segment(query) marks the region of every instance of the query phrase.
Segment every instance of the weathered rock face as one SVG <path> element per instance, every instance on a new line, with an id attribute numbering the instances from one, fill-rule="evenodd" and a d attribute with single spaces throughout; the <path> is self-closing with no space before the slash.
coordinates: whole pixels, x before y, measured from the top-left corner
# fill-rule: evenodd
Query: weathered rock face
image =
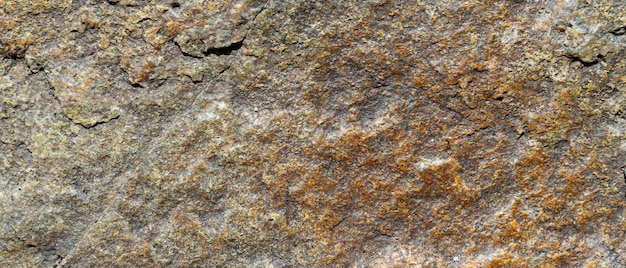
<path id="1" fill-rule="evenodd" d="M 271 0 L 195 1 L 52 1 L 0 1 L 0 267 L 202 267 L 231 266 L 315 267 L 380 266 L 469 267 L 556 266 L 620 267 L 626 265 L 626 56 L 626 5 L 620 1 L 277 1 Z"/>

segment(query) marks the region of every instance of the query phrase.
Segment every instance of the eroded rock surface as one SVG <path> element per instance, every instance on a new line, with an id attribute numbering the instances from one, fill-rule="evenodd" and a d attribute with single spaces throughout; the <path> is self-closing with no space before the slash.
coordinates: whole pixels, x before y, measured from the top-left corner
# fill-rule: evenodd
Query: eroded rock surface
<path id="1" fill-rule="evenodd" d="M 48 1 L 0 1 L 0 267 L 220 267 L 224 266 L 299 267 L 397 266 L 440 267 L 626 267 L 626 29 L 626 5 L 619 1 L 277 1 L 271 0 L 207 1 Z"/>

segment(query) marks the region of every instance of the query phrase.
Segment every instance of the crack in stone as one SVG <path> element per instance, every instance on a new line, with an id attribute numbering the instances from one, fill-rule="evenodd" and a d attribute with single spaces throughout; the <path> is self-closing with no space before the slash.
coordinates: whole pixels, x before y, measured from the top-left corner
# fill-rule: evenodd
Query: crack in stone
<path id="1" fill-rule="evenodd" d="M 115 120 L 119 119 L 120 115 L 119 114 L 115 116 L 103 121 L 99 121 L 94 124 L 88 124 L 88 125 L 81 123 L 77 123 L 73 122 L 73 123 L 81 126 L 82 128 L 86 129 L 90 129 L 100 125 L 108 123 Z"/>
<path id="2" fill-rule="evenodd" d="M 217 56 L 224 55 L 231 55 L 232 53 L 241 49 L 243 45 L 243 41 L 245 40 L 245 36 L 242 40 L 231 44 L 229 46 L 218 48 L 210 48 L 202 54 L 206 55 L 204 56 L 213 55 L 219 55 Z"/>
<path id="3" fill-rule="evenodd" d="M 57 95 L 56 92 L 57 89 L 53 86 L 49 76 L 48 70 L 44 68 L 44 76 L 49 88 L 51 94 L 58 104 L 60 108 L 60 112 L 68 121 L 85 129 L 90 129 L 96 126 L 104 124 L 110 122 L 119 118 L 121 114 L 120 114 L 118 109 L 113 109 L 114 115 L 94 120 L 94 123 L 89 123 L 79 122 L 80 119 L 76 119 L 69 115 L 66 110 L 68 106 L 63 104 Z"/>

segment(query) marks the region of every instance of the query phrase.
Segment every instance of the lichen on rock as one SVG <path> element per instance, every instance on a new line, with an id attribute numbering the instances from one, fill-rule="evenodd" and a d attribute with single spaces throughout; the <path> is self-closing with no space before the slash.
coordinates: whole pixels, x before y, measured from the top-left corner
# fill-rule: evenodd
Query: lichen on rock
<path id="1" fill-rule="evenodd" d="M 626 75 L 624 20 L 626 5 L 618 1 L 382 1 L 275 1 L 269 0 L 209 1 L 46 1 L 1 2 L 0 25 L 0 267 L 197 267 L 388 267 L 626 267 L 625 251 Z"/>

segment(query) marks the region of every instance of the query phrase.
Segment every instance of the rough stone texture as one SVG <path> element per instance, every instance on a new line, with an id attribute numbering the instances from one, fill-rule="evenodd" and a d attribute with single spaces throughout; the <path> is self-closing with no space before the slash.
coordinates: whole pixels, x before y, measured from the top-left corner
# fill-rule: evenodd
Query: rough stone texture
<path id="1" fill-rule="evenodd" d="M 0 0 L 0 267 L 346 267 L 350 266 L 489 267 L 626 267 L 626 52 L 626 5 L 621 1 L 596 0 L 384 1 L 238 0 L 144 1 Z"/>

